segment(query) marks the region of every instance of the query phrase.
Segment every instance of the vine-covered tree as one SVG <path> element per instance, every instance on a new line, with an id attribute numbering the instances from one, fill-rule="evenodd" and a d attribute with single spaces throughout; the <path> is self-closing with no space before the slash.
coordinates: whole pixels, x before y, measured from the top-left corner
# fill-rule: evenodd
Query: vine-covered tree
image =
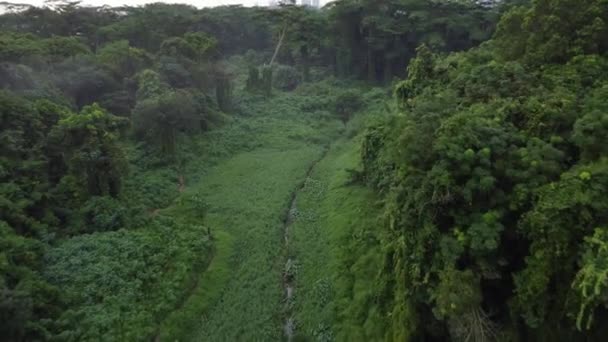
<path id="1" fill-rule="evenodd" d="M 598 340 L 605 334 L 606 295 L 605 234 L 608 206 L 601 194 L 606 187 L 606 158 L 608 151 L 600 142 L 606 134 L 603 114 L 608 71 L 603 23 L 608 9 L 603 1 L 551 1 L 537 0 L 526 6 L 514 6 L 501 18 L 494 40 L 466 52 L 441 56 L 433 44 L 420 46 L 409 66 L 407 79 L 398 83 L 395 90 L 402 114 L 368 130 L 363 146 L 364 175 L 370 184 L 386 195 L 386 212 L 391 262 L 385 271 L 416 309 L 418 324 L 415 336 L 448 336 L 454 340 L 532 339 L 557 341 Z"/>

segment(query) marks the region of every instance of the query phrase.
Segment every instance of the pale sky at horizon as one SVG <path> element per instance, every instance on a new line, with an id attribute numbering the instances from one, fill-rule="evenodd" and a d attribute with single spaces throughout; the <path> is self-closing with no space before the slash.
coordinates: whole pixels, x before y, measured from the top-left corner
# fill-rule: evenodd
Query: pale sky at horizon
<path id="1" fill-rule="evenodd" d="M 92 0 L 82 0 L 82 5 L 91 5 L 100 6 L 102 5 L 117 6 L 127 5 L 132 6 L 137 6 L 146 4 L 159 2 L 164 3 L 172 3 L 187 4 L 195 6 L 199 8 L 202 7 L 209 7 L 227 5 L 233 5 L 256 6 L 254 5 L 264 6 L 268 5 L 269 0 L 167 0 Z M 16 0 L 14 1 L 6 1 L 10 3 L 27 4 L 37 6 L 44 6 L 44 0 Z M 334 0 L 320 0 L 321 5 L 324 5 Z M 301 0 L 296 1 L 300 4 Z"/>

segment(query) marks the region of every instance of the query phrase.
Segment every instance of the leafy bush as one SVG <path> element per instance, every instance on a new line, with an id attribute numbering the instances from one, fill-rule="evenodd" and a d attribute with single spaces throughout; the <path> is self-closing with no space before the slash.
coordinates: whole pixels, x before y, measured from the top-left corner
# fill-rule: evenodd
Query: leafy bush
<path id="1" fill-rule="evenodd" d="M 167 155 L 175 151 L 176 136 L 179 131 L 188 132 L 190 133 L 200 131 L 202 118 L 193 95 L 185 91 L 167 91 L 156 96 L 149 98 L 137 103 L 133 113 L 133 118 L 134 130 L 136 134 L 140 139 L 144 139 L 155 144 L 160 147 L 161 151 Z"/>
<path id="2" fill-rule="evenodd" d="M 349 91 L 345 91 L 341 93 L 336 97 L 335 102 L 335 111 L 341 121 L 345 122 L 349 121 L 356 111 L 358 111 L 362 106 L 360 95 L 358 92 L 351 90 Z"/>
<path id="3" fill-rule="evenodd" d="M 494 40 L 468 52 L 441 57 L 422 45 L 408 69 L 408 79 L 397 84 L 395 92 L 401 112 L 389 119 L 375 124 L 366 133 L 362 148 L 364 175 L 369 184 L 385 195 L 386 229 L 396 235 L 388 254 L 393 258 L 392 268 L 383 272 L 405 275 L 393 278 L 397 285 L 407 289 L 406 298 L 417 304 L 421 336 L 436 336 L 442 328 L 451 339 L 494 338 L 498 336 L 541 337 L 557 341 L 598 338 L 605 330 L 597 320 L 605 318 L 606 302 L 603 228 L 608 221 L 608 204 L 601 191 L 607 187 L 606 168 L 608 149 L 604 143 L 606 134 L 605 101 L 608 70 L 606 57 L 595 54 L 608 52 L 608 46 L 596 44 L 608 31 L 600 23 L 606 12 L 606 3 L 590 0 L 582 4 L 565 1 L 534 1 L 530 8 L 516 7 L 504 16 Z M 549 23 L 568 22 L 569 28 Z"/>
<path id="4" fill-rule="evenodd" d="M 103 197 L 92 197 L 85 203 L 81 209 L 81 214 L 84 220 L 83 225 L 83 232 L 99 232 L 115 230 L 126 226 L 127 219 L 127 212 L 123 204 L 114 198 L 102 196 Z"/>
<path id="5" fill-rule="evenodd" d="M 46 257 L 45 275 L 49 282 L 61 288 L 67 296 L 69 309 L 62 314 L 59 321 L 62 327 L 58 338 L 66 340 L 146 340 L 154 335 L 158 321 L 177 306 L 181 299 L 183 289 L 204 265 L 210 254 L 210 243 L 203 227 L 179 224 L 168 218 L 162 218 L 144 230 L 97 233 L 73 238 L 51 249 Z"/>
<path id="6" fill-rule="evenodd" d="M 293 90 L 297 88 L 301 81 L 301 76 L 295 67 L 283 65 L 279 65 L 275 67 L 273 74 L 273 86 L 277 88 L 282 90 L 289 91 Z"/>

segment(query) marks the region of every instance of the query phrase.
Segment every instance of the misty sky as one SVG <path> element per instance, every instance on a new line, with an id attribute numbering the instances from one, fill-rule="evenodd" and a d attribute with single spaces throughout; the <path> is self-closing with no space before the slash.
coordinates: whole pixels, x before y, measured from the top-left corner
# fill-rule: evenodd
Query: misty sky
<path id="1" fill-rule="evenodd" d="M 270 0 L 176 0 L 172 1 L 154 0 L 83 0 L 82 5 L 105 5 L 116 6 L 127 5 L 134 6 L 157 2 L 170 3 L 184 3 L 199 7 L 242 4 L 247 6 L 262 5 L 267 5 Z M 9 2 L 30 4 L 37 6 L 41 6 L 44 4 L 44 0 L 14 0 Z M 321 4 L 324 5 L 332 0 L 320 0 Z M 300 0 L 298 0 L 299 4 Z"/>

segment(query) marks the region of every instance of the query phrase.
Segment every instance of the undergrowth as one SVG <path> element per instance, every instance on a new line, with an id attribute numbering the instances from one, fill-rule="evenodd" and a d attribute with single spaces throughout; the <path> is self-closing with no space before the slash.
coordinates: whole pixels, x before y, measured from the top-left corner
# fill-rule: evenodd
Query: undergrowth
<path id="1" fill-rule="evenodd" d="M 203 138 L 183 147 L 181 152 L 187 161 L 182 169 L 190 188 L 186 193 L 194 191 L 204 200 L 207 207 L 205 222 L 216 239 L 215 257 L 208 270 L 200 276 L 199 285 L 192 293 L 188 301 L 164 322 L 160 337 L 169 340 L 277 340 L 281 338 L 281 319 L 282 296 L 281 281 L 283 246 L 283 214 L 287 208 L 290 196 L 298 184 L 302 182 L 307 169 L 321 155 L 323 150 L 344 130 L 344 126 L 329 112 L 307 110 L 307 99 L 298 91 L 290 93 L 278 93 L 269 98 L 244 95 L 238 99 L 240 114 L 220 129 L 210 132 Z M 205 150 L 205 158 L 197 157 Z"/>
<path id="2" fill-rule="evenodd" d="M 81 316 L 81 331 L 64 333 L 78 339 L 133 340 L 156 338 L 163 340 L 277 340 L 281 338 L 283 247 L 283 218 L 291 195 L 304 180 L 307 170 L 339 136 L 353 136 L 357 125 L 362 127 L 364 119 L 356 118 L 347 126 L 334 114 L 336 96 L 350 85 L 332 79 L 312 84 L 306 84 L 292 92 L 276 92 L 268 98 L 239 93 L 235 100 L 235 114 L 220 127 L 198 136 L 179 136 L 175 155 L 161 157 L 148 146 L 125 142 L 130 168 L 121 200 L 135 215 L 127 221 L 130 225 L 118 231 L 88 235 L 66 241 L 52 250 L 47 257 L 51 282 L 71 289 L 75 309 L 65 315 L 66 324 Z M 384 91 L 372 90 L 365 95 L 370 102 L 380 103 Z M 126 246 L 131 246 L 137 252 L 126 254 Z M 109 274 L 103 283 L 101 272 Z M 114 294 L 100 297 L 101 292 Z M 77 262 L 90 259 L 90 263 Z"/>
<path id="3" fill-rule="evenodd" d="M 381 89 L 373 89 L 361 94 L 368 106 L 349 122 L 342 138 L 333 144 L 327 156 L 317 164 L 297 196 L 295 222 L 292 228 L 294 239 L 290 253 L 295 256 L 297 269 L 295 298 L 297 333 L 302 340 L 327 341 L 365 341 L 404 340 L 408 335 L 412 318 L 408 307 L 404 304 L 399 317 L 390 317 L 389 313 L 395 306 L 395 294 L 385 290 L 390 278 L 380 270 L 386 262 L 387 254 L 383 247 L 384 233 L 378 227 L 381 223 L 381 204 L 374 192 L 362 185 L 354 178 L 360 167 L 360 133 L 362 128 L 392 111 L 385 103 L 385 92 Z"/>

